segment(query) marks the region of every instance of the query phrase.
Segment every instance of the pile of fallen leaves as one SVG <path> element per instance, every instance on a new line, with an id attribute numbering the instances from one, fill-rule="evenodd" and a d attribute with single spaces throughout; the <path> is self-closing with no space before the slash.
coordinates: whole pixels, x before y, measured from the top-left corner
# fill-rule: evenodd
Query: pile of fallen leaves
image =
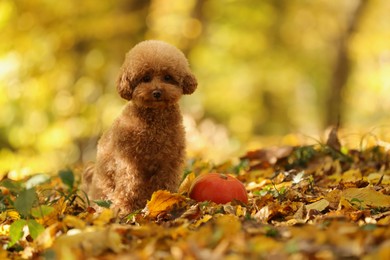
<path id="1" fill-rule="evenodd" d="M 270 258 L 275 259 L 326 259 L 343 258 L 390 259 L 390 152 L 383 147 L 378 145 L 362 150 L 350 150 L 340 147 L 337 141 L 329 139 L 328 143 L 295 147 L 288 146 L 267 148 L 249 152 L 239 160 L 217 166 L 200 159 L 193 159 L 189 161 L 179 192 L 174 194 L 164 191 L 155 192 L 145 208 L 120 219 L 109 209 L 110 201 L 98 201 L 99 209 L 97 213 L 88 199 L 78 188 L 77 171 L 64 170 L 54 177 L 43 174 L 38 174 L 22 182 L 5 179 L 1 181 L 0 218 L 0 259 L 15 258 L 80 259 L 99 257 L 106 259 L 122 257 L 141 259 L 223 259 L 227 258 L 250 259 Z M 221 205 L 210 202 L 197 202 L 187 197 L 189 188 L 195 177 L 210 172 L 218 172 L 232 174 L 244 183 L 249 195 L 248 205 L 237 201 Z"/>

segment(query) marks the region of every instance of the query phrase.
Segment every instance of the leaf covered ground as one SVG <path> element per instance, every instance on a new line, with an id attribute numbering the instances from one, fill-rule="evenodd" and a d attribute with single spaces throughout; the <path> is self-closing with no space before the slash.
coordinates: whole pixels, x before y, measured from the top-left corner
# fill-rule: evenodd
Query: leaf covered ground
<path id="1" fill-rule="evenodd" d="M 327 143 L 294 147 L 288 146 L 265 148 L 249 152 L 238 160 L 232 160 L 220 165 L 214 165 L 202 159 L 189 159 L 179 192 L 174 194 L 164 191 L 155 192 L 145 208 L 120 219 L 110 210 L 108 201 L 98 201 L 100 209 L 96 212 L 88 198 L 78 189 L 80 170 L 74 169 L 62 170 L 54 177 L 39 173 L 20 182 L 5 178 L 1 181 L 0 220 L 0 259 L 29 258 L 62 259 L 84 259 L 92 257 L 100 259 L 116 259 L 122 257 L 132 259 L 338 259 L 390 259 L 390 152 L 379 144 L 360 150 L 341 148 L 335 134 L 331 135 Z M 215 172 L 232 174 L 244 183 L 249 195 L 248 205 L 237 201 L 221 205 L 209 202 L 197 202 L 187 197 L 191 183 L 197 175 Z"/>

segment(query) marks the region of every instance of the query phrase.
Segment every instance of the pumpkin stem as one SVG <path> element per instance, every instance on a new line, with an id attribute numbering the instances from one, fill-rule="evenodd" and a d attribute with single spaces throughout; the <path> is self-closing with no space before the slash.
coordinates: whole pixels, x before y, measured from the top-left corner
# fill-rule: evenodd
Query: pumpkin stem
<path id="1" fill-rule="evenodd" d="M 219 174 L 220 178 L 221 178 L 225 180 L 229 179 L 228 178 L 225 174 L 221 173 Z"/>

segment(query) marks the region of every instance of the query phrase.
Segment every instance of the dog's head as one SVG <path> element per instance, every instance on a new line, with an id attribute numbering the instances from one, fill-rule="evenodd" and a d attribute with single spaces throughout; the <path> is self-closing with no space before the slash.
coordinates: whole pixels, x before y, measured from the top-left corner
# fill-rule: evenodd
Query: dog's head
<path id="1" fill-rule="evenodd" d="M 117 89 L 121 97 L 143 106 L 155 107 L 177 103 L 182 94 L 190 94 L 194 92 L 197 86 L 197 80 L 190 70 L 188 62 L 183 53 L 175 47 L 162 41 L 151 40 L 141 42 L 131 49 L 127 54 L 117 82 Z"/>

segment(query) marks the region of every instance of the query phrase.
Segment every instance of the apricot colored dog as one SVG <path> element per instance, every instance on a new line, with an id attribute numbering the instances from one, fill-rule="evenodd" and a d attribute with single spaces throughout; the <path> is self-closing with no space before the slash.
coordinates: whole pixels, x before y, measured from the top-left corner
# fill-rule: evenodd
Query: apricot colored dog
<path id="1" fill-rule="evenodd" d="M 121 216 L 137 209 L 143 208 L 154 191 L 162 189 L 175 192 L 179 185 L 182 175 L 185 156 L 185 134 L 182 122 L 182 116 L 179 108 L 178 101 L 183 94 L 190 94 L 194 92 L 197 86 L 197 81 L 190 69 L 187 60 L 182 52 L 173 46 L 161 41 L 150 40 L 139 43 L 127 53 L 124 63 L 121 68 L 117 84 L 117 90 L 121 97 L 130 101 L 124 108 L 122 113 L 115 121 L 109 130 L 104 133 L 98 143 L 96 163 L 86 168 L 83 174 L 83 188 L 92 200 L 100 199 L 112 201 L 112 206 Z"/>

